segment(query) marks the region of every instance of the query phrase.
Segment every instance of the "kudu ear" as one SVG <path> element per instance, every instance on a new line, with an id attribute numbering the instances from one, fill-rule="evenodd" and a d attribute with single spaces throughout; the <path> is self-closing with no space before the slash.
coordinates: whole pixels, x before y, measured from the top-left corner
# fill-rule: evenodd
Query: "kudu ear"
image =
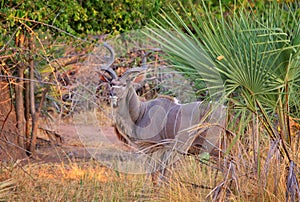
<path id="1" fill-rule="evenodd" d="M 144 72 L 138 75 L 134 78 L 133 83 L 139 83 L 143 82 L 146 78 L 146 73 Z"/>
<path id="2" fill-rule="evenodd" d="M 105 74 L 105 72 L 96 71 L 97 74 L 98 72 L 99 79 L 100 81 L 105 82 L 110 82 L 112 80 L 111 76 Z"/>

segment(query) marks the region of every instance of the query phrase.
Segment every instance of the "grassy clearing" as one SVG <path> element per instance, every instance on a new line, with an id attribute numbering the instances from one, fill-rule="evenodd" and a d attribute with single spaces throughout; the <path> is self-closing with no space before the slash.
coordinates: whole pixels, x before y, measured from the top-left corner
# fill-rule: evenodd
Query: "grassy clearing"
<path id="1" fill-rule="evenodd" d="M 139 175 L 119 175 L 115 171 L 108 169 L 93 161 L 88 162 L 71 162 L 68 164 L 58 163 L 36 164 L 28 164 L 21 169 L 17 167 L 4 170 L 1 172 L 9 179 L 13 179 L 15 183 L 10 190 L 6 190 L 6 196 L 3 195 L 3 199 L 9 201 L 114 201 L 119 200 L 124 201 L 133 201 L 141 197 L 143 187 L 146 182 L 146 177 Z"/>
<path id="2" fill-rule="evenodd" d="M 213 168 L 216 164 L 205 165 L 194 158 L 189 156 L 183 158 L 168 175 L 169 179 L 167 183 L 162 184 L 158 187 L 154 187 L 148 175 L 134 175 L 116 172 L 101 165 L 97 162 L 92 160 L 88 161 L 71 161 L 67 163 L 30 163 L 22 167 L 14 165 L 2 165 L 0 173 L 2 183 L 0 185 L 0 195 L 2 200 L 7 201 L 138 201 L 203 201 L 207 200 L 234 201 L 285 201 L 285 195 L 286 187 L 285 180 L 287 176 L 286 165 L 284 161 L 277 152 L 273 152 L 268 148 L 273 148 L 268 142 L 266 137 L 266 141 L 262 140 L 261 145 L 262 151 L 256 156 L 260 161 L 255 160 L 255 154 L 248 145 L 241 141 L 237 142 L 231 153 L 227 159 L 231 158 L 231 161 L 227 160 L 223 160 L 219 162 L 219 167 L 222 171 Z M 256 165 L 259 162 L 261 166 Z M 248 143 L 251 143 L 250 138 Z"/>

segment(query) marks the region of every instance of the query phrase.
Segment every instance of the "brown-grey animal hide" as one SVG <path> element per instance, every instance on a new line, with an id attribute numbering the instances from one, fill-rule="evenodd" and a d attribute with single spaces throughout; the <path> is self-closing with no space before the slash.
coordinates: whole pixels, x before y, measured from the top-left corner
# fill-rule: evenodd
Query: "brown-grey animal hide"
<path id="1" fill-rule="evenodd" d="M 225 113 L 226 109 L 220 105 L 213 106 L 210 102 L 194 102 L 186 104 L 176 104 L 172 99 L 164 98 L 156 98 L 156 99 L 144 102 L 140 101 L 132 85 L 127 83 L 127 86 L 119 98 L 118 107 L 116 108 L 115 115 L 116 129 L 119 134 L 121 140 L 133 145 L 138 142 L 168 143 L 169 147 L 173 147 L 173 150 L 182 153 L 188 153 L 192 147 L 197 147 L 203 151 L 210 152 L 215 148 L 223 129 L 225 122 Z"/>

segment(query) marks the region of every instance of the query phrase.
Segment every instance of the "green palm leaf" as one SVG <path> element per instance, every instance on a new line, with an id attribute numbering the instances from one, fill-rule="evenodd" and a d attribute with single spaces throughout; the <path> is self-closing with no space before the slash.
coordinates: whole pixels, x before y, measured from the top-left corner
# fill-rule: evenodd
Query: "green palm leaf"
<path id="1" fill-rule="evenodd" d="M 152 25 L 148 26 L 145 34 L 160 44 L 166 52 L 176 68 L 182 71 L 196 82 L 204 83 L 211 96 L 217 96 L 224 95 L 231 98 L 234 102 L 244 106 L 261 118 L 273 138 L 278 138 L 279 136 L 274 129 L 274 123 L 278 118 L 282 128 L 288 128 L 288 116 L 299 117 L 300 106 L 299 102 L 300 58 L 300 23 L 299 10 L 289 5 L 275 2 L 270 2 L 262 12 L 253 11 L 250 7 L 242 7 L 226 17 L 221 13 L 221 18 L 214 17 L 203 1 L 200 11 L 190 2 L 191 14 L 182 6 L 185 16 L 181 17 L 171 5 L 169 9 L 171 13 L 162 12 L 160 17 L 153 21 Z M 288 137 L 288 129 L 283 132 Z"/>

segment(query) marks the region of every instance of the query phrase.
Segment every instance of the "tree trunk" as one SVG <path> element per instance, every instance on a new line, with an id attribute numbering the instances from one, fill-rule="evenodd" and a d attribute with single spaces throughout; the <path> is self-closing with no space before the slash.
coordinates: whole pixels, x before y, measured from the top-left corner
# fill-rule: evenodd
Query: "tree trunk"
<path id="1" fill-rule="evenodd" d="M 34 63 L 33 52 L 35 47 L 34 42 L 34 37 L 32 34 L 28 40 L 28 46 L 31 53 L 29 57 L 29 61 L 28 62 L 29 66 L 29 70 L 26 75 L 27 75 L 27 78 L 31 81 L 27 81 L 26 84 L 25 104 L 25 108 L 26 128 L 26 148 L 28 151 L 28 155 L 30 155 L 29 151 L 30 151 L 31 142 L 31 138 L 32 128 L 34 124 L 34 117 L 33 117 L 35 113 L 35 106 L 34 87 L 34 81 L 33 83 L 34 77 Z"/>
<path id="2" fill-rule="evenodd" d="M 3 161 L 13 161 L 17 159 L 23 158 L 27 155 L 25 155 L 25 150 L 19 145 L 18 140 L 18 130 L 16 124 L 16 114 L 14 106 L 12 102 L 10 94 L 10 90 L 11 86 L 9 82 L 1 78 L 0 79 L 0 160 Z"/>
<path id="3" fill-rule="evenodd" d="M 32 117 L 32 132 L 31 136 L 30 149 L 31 155 L 34 155 L 35 150 L 36 146 L 36 142 L 38 129 L 39 123 L 40 115 L 42 108 L 43 105 L 46 99 L 46 96 L 50 88 L 50 87 L 48 84 L 44 90 L 43 90 L 41 99 L 39 105 L 37 109 Z"/>
<path id="4" fill-rule="evenodd" d="M 18 78 L 15 85 L 15 100 L 16 110 L 17 126 L 19 135 L 18 139 L 19 143 L 19 145 L 25 148 L 24 142 L 25 136 L 25 130 L 24 101 L 23 93 L 24 89 L 24 80 L 23 82 L 24 76 L 25 66 L 21 59 L 20 63 L 17 66 L 17 74 Z M 22 48 L 24 47 L 25 35 L 24 33 L 20 34 L 16 39 L 16 44 L 21 50 L 20 54 L 22 54 Z"/>
<path id="5" fill-rule="evenodd" d="M 30 122 L 31 121 L 30 116 L 30 83 L 31 82 L 27 81 L 25 83 L 25 117 L 26 121 L 25 134 L 25 146 L 26 150 L 29 150 L 30 144 L 31 125 Z M 29 74 L 27 71 L 26 76 L 26 78 L 29 79 Z"/>
<path id="6" fill-rule="evenodd" d="M 31 82 L 30 80 L 30 112 L 32 116 L 35 114 L 35 101 L 34 90 L 35 92 L 34 84 L 33 79 L 34 81 L 34 61 L 33 57 L 31 57 L 30 61 L 29 65 L 30 63 L 30 70 L 29 70 Z M 29 46 L 29 49 L 33 52 L 35 48 L 34 37 L 35 36 L 31 35 Z"/>

